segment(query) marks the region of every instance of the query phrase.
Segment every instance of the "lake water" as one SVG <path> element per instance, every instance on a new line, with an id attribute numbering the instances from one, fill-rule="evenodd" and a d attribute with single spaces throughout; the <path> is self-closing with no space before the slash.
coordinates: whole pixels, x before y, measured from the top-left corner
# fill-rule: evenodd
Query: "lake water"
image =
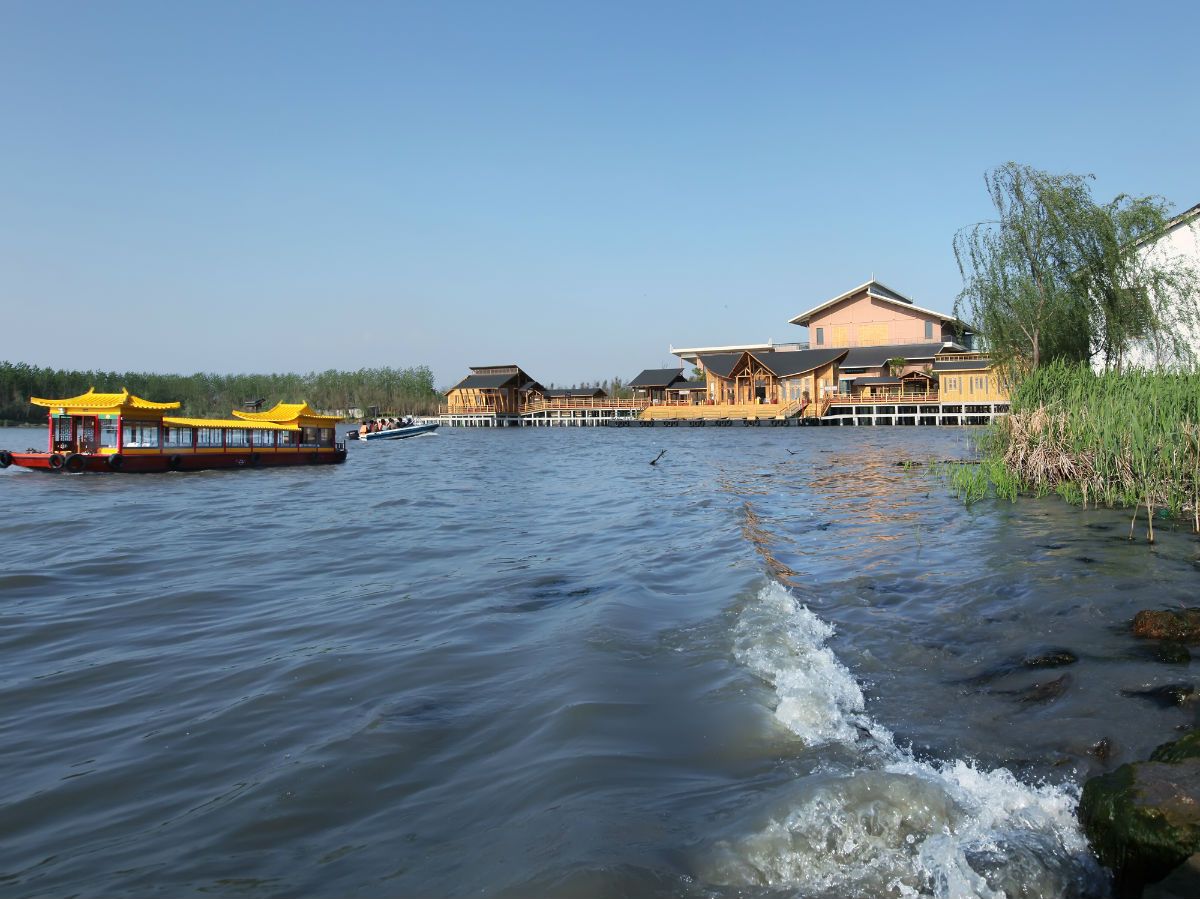
<path id="1" fill-rule="evenodd" d="M 1191 662 L 1156 660 L 1126 632 L 1137 609 L 1195 602 L 1197 538 L 1162 525 L 1156 546 L 1128 542 L 1125 513 L 1075 510 L 1054 499 L 961 506 L 935 477 L 897 461 L 967 457 L 969 432 L 950 429 L 443 429 L 433 437 L 352 446 L 346 466 L 143 476 L 59 475 L 0 470 L 0 892 L 7 896 L 76 895 L 654 897 L 1107 896 L 1108 887 L 1073 819 L 1079 784 L 1088 776 L 1142 756 L 1195 718 L 1190 709 L 1128 693 L 1191 680 Z M 0 448 L 42 444 L 41 431 L 0 430 Z M 1053 669 L 1024 663 L 1063 649 L 1078 661 Z"/>

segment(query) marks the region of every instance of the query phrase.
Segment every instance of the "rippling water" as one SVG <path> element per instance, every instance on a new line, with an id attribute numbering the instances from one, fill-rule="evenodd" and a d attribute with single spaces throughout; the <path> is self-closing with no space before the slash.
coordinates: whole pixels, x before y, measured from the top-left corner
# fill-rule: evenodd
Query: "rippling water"
<path id="1" fill-rule="evenodd" d="M 1127 542 L 1124 514 L 1073 510 L 1053 499 L 962 508 L 933 477 L 896 461 L 967 456 L 965 431 L 912 429 L 445 430 L 433 437 L 352 446 L 348 464 L 330 468 L 123 476 L 0 472 L 0 737 L 0 890 L 6 895 L 686 896 L 1105 896 L 1108 888 L 1073 820 L 1078 786 L 1088 775 L 1145 754 L 1193 715 L 1124 693 L 1189 679 L 1190 663 L 1151 659 L 1124 632 L 1136 609 L 1195 601 L 1197 540 L 1164 527 L 1156 547 Z M 1079 660 L 1062 668 L 1031 668 L 1024 660 L 1065 648 Z M 0 447 L 40 442 L 36 431 L 0 431 Z"/>

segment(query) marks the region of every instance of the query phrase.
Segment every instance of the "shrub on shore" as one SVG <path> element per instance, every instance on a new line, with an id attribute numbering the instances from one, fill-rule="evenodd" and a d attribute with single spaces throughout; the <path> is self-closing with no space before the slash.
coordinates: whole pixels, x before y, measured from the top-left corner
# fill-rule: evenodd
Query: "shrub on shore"
<path id="1" fill-rule="evenodd" d="M 996 422 L 981 440 L 982 460 L 973 472 L 951 472 L 950 481 L 965 499 L 972 500 L 990 492 L 1013 499 L 1020 490 L 1042 495 L 1055 491 L 1074 504 L 1132 508 L 1146 510 L 1149 538 L 1153 540 L 1153 516 L 1157 512 L 1189 517 L 1200 532 L 1200 371 L 1095 373 L 1089 367 L 1056 363 L 1035 369 L 1022 381 L 1014 394 L 1010 414 Z"/>

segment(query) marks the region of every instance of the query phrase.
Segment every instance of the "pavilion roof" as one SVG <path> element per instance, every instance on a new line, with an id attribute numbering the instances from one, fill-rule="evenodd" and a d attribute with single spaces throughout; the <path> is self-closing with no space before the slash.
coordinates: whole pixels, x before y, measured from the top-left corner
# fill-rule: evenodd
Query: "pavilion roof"
<path id="1" fill-rule="evenodd" d="M 337 422 L 341 420 L 340 416 L 327 416 L 312 409 L 307 403 L 303 401 L 299 403 L 277 403 L 272 409 L 262 412 L 246 412 L 238 410 L 233 410 L 232 415 L 246 422 L 261 423 L 294 423 L 300 419 L 317 420 L 327 420 L 331 422 Z"/>
<path id="2" fill-rule="evenodd" d="M 298 431 L 300 426 L 290 423 L 279 423 L 263 421 L 250 421 L 243 419 L 212 419 L 168 416 L 162 419 L 163 423 L 168 425 L 186 427 L 244 428 L 252 428 L 262 430 Z"/>
<path id="3" fill-rule="evenodd" d="M 86 393 L 73 397 L 61 399 L 53 399 L 30 397 L 30 404 L 51 408 L 67 408 L 81 410 L 117 410 L 123 408 L 129 408 L 149 410 L 167 410 L 180 408 L 179 401 L 162 403 L 146 400 L 131 394 L 124 387 L 120 393 L 96 393 L 94 387 L 90 387 Z"/>

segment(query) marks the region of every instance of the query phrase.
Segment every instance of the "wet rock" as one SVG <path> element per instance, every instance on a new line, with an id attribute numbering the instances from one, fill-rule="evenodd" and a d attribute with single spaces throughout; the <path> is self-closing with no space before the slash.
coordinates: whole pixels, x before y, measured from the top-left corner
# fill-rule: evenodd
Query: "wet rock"
<path id="1" fill-rule="evenodd" d="M 1154 657 L 1157 661 L 1167 664 L 1188 665 L 1191 660 L 1191 655 L 1188 649 L 1180 643 L 1170 642 L 1162 642 L 1153 644 Z"/>
<path id="2" fill-rule="evenodd" d="M 1200 729 L 1186 734 L 1178 740 L 1164 744 L 1156 748 L 1150 757 L 1150 761 L 1169 763 L 1179 762 L 1189 759 L 1200 759 Z"/>
<path id="3" fill-rule="evenodd" d="M 1163 880 L 1147 887 L 1143 894 L 1143 899 L 1196 899 L 1200 894 L 1200 853 L 1188 858 L 1183 864 L 1176 868 Z"/>
<path id="4" fill-rule="evenodd" d="M 1021 664 L 1028 668 L 1056 668 L 1076 663 L 1079 659 L 1074 653 L 1066 649 L 1051 649 L 1023 658 Z"/>
<path id="5" fill-rule="evenodd" d="M 1064 674 L 1058 678 L 1047 682 L 1036 683 L 1022 691 L 1018 691 L 1019 701 L 1023 703 L 1043 703 L 1055 700 L 1065 693 L 1072 683 L 1072 679 L 1069 674 Z"/>
<path id="6" fill-rule="evenodd" d="M 1079 809 L 1080 818 L 1086 833 L 1101 862 L 1112 869 L 1116 875 L 1118 895 L 1139 896 L 1143 885 L 1160 880 L 1195 853 L 1200 852 L 1200 759 L 1189 758 L 1175 763 L 1150 761 L 1123 765 L 1114 772 L 1090 779 L 1085 785 Z"/>
<path id="7" fill-rule="evenodd" d="M 1099 740 L 1088 749 L 1088 753 L 1101 761 L 1106 761 L 1111 757 L 1113 749 L 1111 742 L 1108 738 L 1103 738 Z"/>
<path id="8" fill-rule="evenodd" d="M 1141 690 L 1121 690 L 1123 696 L 1134 698 L 1143 698 L 1162 706 L 1179 706 L 1195 698 L 1195 685 L 1188 683 L 1177 683 Z"/>
<path id="9" fill-rule="evenodd" d="M 1133 635 L 1143 638 L 1169 640 L 1184 643 L 1200 643 L 1200 609 L 1188 608 L 1179 610 L 1144 610 L 1137 613 L 1132 622 Z"/>

